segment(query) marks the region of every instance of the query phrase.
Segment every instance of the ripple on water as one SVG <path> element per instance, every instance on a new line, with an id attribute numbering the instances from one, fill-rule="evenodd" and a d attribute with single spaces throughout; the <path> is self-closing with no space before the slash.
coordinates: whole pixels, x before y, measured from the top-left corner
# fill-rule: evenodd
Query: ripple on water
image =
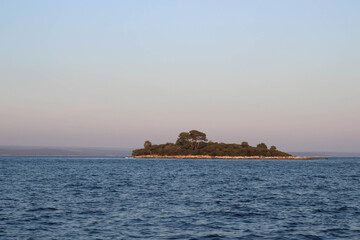
<path id="1" fill-rule="evenodd" d="M 358 187 L 360 182 L 360 159 L 298 160 L 291 161 L 285 160 L 178 160 L 98 158 L 36 157 L 0 157 L 0 239 L 210 239 L 345 239 L 356 240 L 360 239 L 360 191 Z"/>

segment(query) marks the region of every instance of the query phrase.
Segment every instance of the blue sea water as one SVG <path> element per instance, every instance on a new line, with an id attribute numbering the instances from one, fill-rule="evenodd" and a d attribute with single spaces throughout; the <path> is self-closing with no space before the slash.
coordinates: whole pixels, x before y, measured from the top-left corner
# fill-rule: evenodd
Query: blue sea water
<path id="1" fill-rule="evenodd" d="M 307 160 L 229 160 L 135 159 L 100 157 L 0 157 L 0 239 L 285 239 L 360 239 L 360 158 L 338 158 Z"/>

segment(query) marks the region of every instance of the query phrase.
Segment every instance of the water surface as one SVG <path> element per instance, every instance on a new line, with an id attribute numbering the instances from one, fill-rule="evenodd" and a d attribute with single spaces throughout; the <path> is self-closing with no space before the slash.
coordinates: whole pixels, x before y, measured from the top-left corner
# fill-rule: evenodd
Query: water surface
<path id="1" fill-rule="evenodd" d="M 234 160 L 208 159 L 204 160 L 168 159 L 131 159 L 100 157 L 0 157 L 0 239 L 7 239 L 253 239 L 360 239 L 360 158 L 337 158 L 309 160 Z"/>

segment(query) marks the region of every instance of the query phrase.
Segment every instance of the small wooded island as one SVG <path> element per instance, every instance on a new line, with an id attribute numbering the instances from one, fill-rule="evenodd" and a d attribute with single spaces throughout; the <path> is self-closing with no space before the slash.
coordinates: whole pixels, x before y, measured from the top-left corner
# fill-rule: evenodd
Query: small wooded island
<path id="1" fill-rule="evenodd" d="M 272 145 L 269 149 L 264 143 L 260 143 L 255 147 L 249 145 L 247 141 L 240 144 L 229 144 L 207 141 L 206 134 L 197 130 L 192 130 L 188 132 L 181 132 L 178 136 L 176 143 L 169 143 L 154 145 L 148 140 L 144 142 L 144 148 L 132 150 L 132 156 L 136 158 L 280 158 L 289 159 L 300 158 L 278 150 Z"/>

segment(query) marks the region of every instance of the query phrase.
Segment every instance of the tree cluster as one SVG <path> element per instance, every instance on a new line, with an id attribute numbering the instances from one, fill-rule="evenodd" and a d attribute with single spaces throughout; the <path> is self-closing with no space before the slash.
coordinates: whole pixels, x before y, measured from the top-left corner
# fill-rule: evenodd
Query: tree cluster
<path id="1" fill-rule="evenodd" d="M 170 143 L 154 145 L 148 140 L 144 143 L 144 149 L 135 149 L 133 152 L 133 156 L 146 155 L 165 155 L 169 156 L 180 155 L 198 155 L 221 156 L 262 156 L 266 157 L 277 156 L 292 156 L 284 152 L 278 151 L 275 146 L 271 146 L 269 150 L 265 143 L 260 143 L 255 147 L 249 145 L 248 142 L 243 142 L 240 144 L 228 144 L 208 141 L 205 133 L 196 130 L 192 130 L 188 132 L 181 132 L 178 137 L 175 143 Z"/>

